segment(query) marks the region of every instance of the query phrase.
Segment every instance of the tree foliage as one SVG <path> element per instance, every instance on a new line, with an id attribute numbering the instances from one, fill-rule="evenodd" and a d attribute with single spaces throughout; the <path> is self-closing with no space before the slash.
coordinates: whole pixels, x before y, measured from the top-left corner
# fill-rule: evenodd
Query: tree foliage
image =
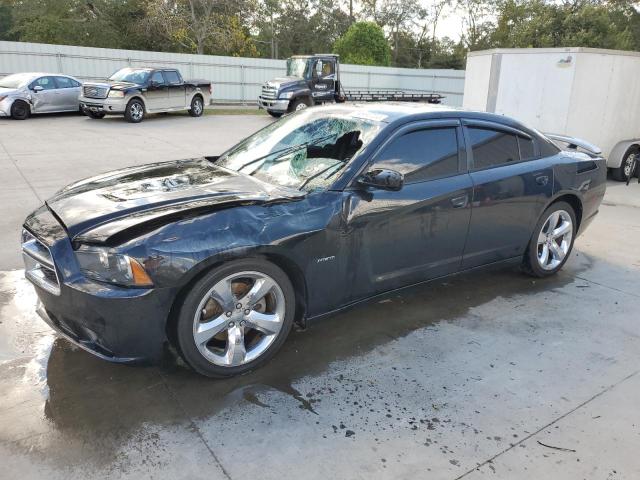
<path id="1" fill-rule="evenodd" d="M 390 65 L 391 57 L 391 49 L 387 40 L 381 27 L 372 22 L 355 22 L 347 31 L 344 35 L 335 42 L 334 48 L 334 52 L 340 54 L 342 62 L 347 63 L 365 65 L 377 65 L 386 66 Z"/>
<path id="2" fill-rule="evenodd" d="M 632 0 L 0 0 L 0 40 L 26 41 L 100 47 L 227 55 L 284 58 L 294 54 L 321 53 L 334 50 L 340 53 L 344 62 L 426 68 L 463 68 L 468 50 L 505 47 L 568 47 L 577 46 L 632 50 L 640 50 L 640 3 Z M 460 24 L 459 41 L 439 36 L 438 26 L 446 15 L 455 15 Z"/>

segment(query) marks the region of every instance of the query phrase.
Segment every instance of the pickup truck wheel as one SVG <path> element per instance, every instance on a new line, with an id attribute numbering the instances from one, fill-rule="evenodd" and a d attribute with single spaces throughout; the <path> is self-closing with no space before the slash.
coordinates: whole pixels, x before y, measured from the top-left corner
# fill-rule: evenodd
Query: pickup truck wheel
<path id="1" fill-rule="evenodd" d="M 278 112 L 270 110 L 267 110 L 268 114 L 275 118 L 280 118 L 283 114 L 283 112 Z"/>
<path id="2" fill-rule="evenodd" d="M 295 311 L 295 292 L 287 275 L 275 265 L 263 259 L 254 258 L 233 261 L 212 270 L 194 284 L 184 299 L 179 312 L 176 331 L 179 350 L 186 362 L 198 373 L 212 377 L 226 377 L 245 373 L 264 363 L 280 349 L 292 327 Z"/>
<path id="3" fill-rule="evenodd" d="M 627 151 L 624 156 L 622 161 L 620 167 L 611 169 L 612 177 L 614 180 L 624 182 L 630 177 L 632 173 L 633 161 L 635 159 L 640 160 L 638 157 L 640 154 L 640 149 L 636 146 L 631 146 Z"/>
<path id="4" fill-rule="evenodd" d="M 306 98 L 298 98 L 291 104 L 290 105 L 289 110 L 293 112 L 294 111 L 298 111 L 306 108 L 310 106 L 310 101 Z"/>
<path id="5" fill-rule="evenodd" d="M 11 107 L 11 117 L 17 120 L 24 120 L 30 117 L 30 110 L 29 106 L 26 102 L 19 100 L 15 100 Z"/>
<path id="6" fill-rule="evenodd" d="M 84 113 L 88 116 L 93 119 L 101 119 L 105 117 L 105 113 L 99 112 L 95 112 L 88 110 L 87 109 Z"/>
<path id="7" fill-rule="evenodd" d="M 141 122 L 144 118 L 144 105 L 140 100 L 136 99 L 132 99 L 127 105 L 125 111 L 125 118 L 128 122 L 133 123 L 137 123 Z"/>
<path id="8" fill-rule="evenodd" d="M 191 104 L 191 106 L 189 110 L 189 115 L 193 117 L 198 117 L 202 116 L 204 109 L 203 101 L 201 97 L 200 96 L 196 96 L 192 99 Z"/>

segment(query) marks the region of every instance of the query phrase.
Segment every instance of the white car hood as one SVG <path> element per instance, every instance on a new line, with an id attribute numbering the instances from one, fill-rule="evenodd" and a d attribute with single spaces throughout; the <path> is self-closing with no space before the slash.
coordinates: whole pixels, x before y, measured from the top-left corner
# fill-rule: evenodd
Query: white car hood
<path id="1" fill-rule="evenodd" d="M 0 87 L 0 96 L 5 96 L 19 93 L 19 90 L 17 89 L 8 88 Z"/>

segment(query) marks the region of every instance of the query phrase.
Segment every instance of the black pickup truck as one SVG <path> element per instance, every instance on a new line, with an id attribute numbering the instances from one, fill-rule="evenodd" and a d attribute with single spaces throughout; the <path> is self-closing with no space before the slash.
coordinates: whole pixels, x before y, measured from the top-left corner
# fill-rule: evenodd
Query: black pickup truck
<path id="1" fill-rule="evenodd" d="M 262 87 L 261 94 L 258 98 L 258 107 L 266 110 L 271 116 L 278 117 L 285 113 L 302 109 L 314 105 L 326 103 L 353 101 L 361 102 L 382 101 L 424 102 L 436 104 L 441 102 L 443 96 L 438 94 L 425 92 L 411 92 L 383 89 L 345 90 L 340 79 L 340 70 L 339 55 L 333 54 L 296 55 L 287 59 L 287 69 L 286 76 L 273 79 L 265 83 Z"/>
<path id="2" fill-rule="evenodd" d="M 212 92 L 211 82 L 204 80 L 185 80 L 177 69 L 165 68 L 161 69 L 151 68 L 124 68 L 115 72 L 105 83 L 84 83 L 81 95 L 79 99 L 83 112 L 92 118 L 99 119 L 109 114 L 123 114 L 126 120 L 133 123 L 138 123 L 142 121 L 146 113 L 156 113 L 176 111 L 188 111 L 191 116 L 198 117 L 202 115 L 205 106 L 209 103 Z"/>

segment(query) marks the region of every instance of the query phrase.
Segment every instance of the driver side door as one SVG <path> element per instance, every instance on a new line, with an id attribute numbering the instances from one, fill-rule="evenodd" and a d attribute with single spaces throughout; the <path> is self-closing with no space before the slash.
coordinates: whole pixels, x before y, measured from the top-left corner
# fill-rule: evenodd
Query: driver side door
<path id="1" fill-rule="evenodd" d="M 336 64 L 335 59 L 327 58 L 325 59 L 317 59 L 314 65 L 312 74 L 313 76 L 311 90 L 314 101 L 329 101 L 333 100 L 335 91 L 336 71 Z"/>
<path id="2" fill-rule="evenodd" d="M 161 71 L 154 71 L 149 79 L 147 90 L 145 94 L 145 100 L 146 108 L 150 111 L 158 111 L 170 108 L 169 86 L 164 77 Z"/>
<path id="3" fill-rule="evenodd" d="M 37 78 L 28 86 L 32 93 L 32 97 L 33 113 L 45 113 L 60 110 L 60 97 L 59 99 L 60 91 L 58 90 L 53 76 L 45 76 Z"/>
<path id="4" fill-rule="evenodd" d="M 471 198 L 473 186 L 467 167 L 461 126 L 458 120 L 440 120 L 412 124 L 397 131 L 378 151 L 364 172 L 380 169 L 394 170 L 404 175 L 404 184 L 398 192 L 375 187 L 354 186 L 347 204 L 346 229 L 348 250 L 355 257 L 350 269 L 346 274 L 350 278 L 348 284 L 353 286 L 351 301 L 458 271 L 460 267 L 471 215 Z"/>

